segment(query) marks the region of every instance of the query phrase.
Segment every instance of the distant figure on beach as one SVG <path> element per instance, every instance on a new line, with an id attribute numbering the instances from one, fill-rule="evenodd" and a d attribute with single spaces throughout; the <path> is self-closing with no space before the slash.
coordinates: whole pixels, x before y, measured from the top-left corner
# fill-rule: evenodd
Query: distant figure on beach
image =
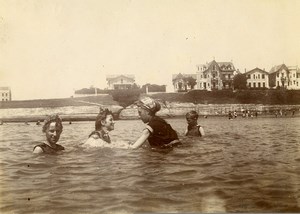
<path id="1" fill-rule="evenodd" d="M 228 119 L 231 120 L 233 119 L 233 115 L 231 111 L 229 111 L 228 115 Z"/>
<path id="2" fill-rule="evenodd" d="M 292 112 L 292 116 L 296 115 L 295 114 L 295 110 L 293 108 Z"/>
<path id="3" fill-rule="evenodd" d="M 72 121 L 69 121 L 69 125 L 73 124 L 72 123 Z"/>
<path id="4" fill-rule="evenodd" d="M 256 110 L 255 115 L 256 119 L 258 116 L 258 112 Z"/>
<path id="5" fill-rule="evenodd" d="M 158 102 L 153 99 L 149 97 L 144 97 L 139 100 L 136 104 L 138 107 L 138 113 L 142 121 L 147 124 L 145 129 L 143 130 L 142 134 L 134 143 L 130 143 L 129 147 L 134 149 L 138 148 L 144 144 L 148 140 L 151 147 L 162 148 L 169 148 L 180 144 L 176 131 L 163 119 L 155 115 L 159 111 L 161 106 Z"/>
<path id="6" fill-rule="evenodd" d="M 64 147 L 58 144 L 57 143 L 63 130 L 63 128 L 62 121 L 58 115 L 50 115 L 45 119 L 44 124 L 42 130 L 45 133 L 46 139 L 45 143 L 41 143 L 41 144 L 35 146 L 33 150 L 33 153 L 39 153 L 54 154 L 60 151 L 64 150 Z"/>
<path id="7" fill-rule="evenodd" d="M 25 125 L 30 125 L 26 120 Z"/>
<path id="8" fill-rule="evenodd" d="M 0 121 L 0 125 L 3 125 L 3 121 L 1 119 Z"/>
<path id="9" fill-rule="evenodd" d="M 186 114 L 186 118 L 187 122 L 188 125 L 186 130 L 185 133 L 186 136 L 200 136 L 200 137 L 205 135 L 204 130 L 199 124 L 198 126 L 198 118 L 199 116 L 197 112 L 193 110 Z"/>
<path id="10" fill-rule="evenodd" d="M 81 146 L 86 147 L 113 147 L 111 143 L 111 140 L 109 134 L 110 131 L 114 130 L 114 126 L 115 122 L 114 121 L 112 112 L 107 109 L 103 110 L 105 109 L 100 108 L 100 111 L 96 118 L 95 125 L 95 131 L 94 131 L 90 134 L 88 140 Z"/>
<path id="11" fill-rule="evenodd" d="M 41 125 L 39 119 L 36 123 L 36 125 Z"/>
<path id="12" fill-rule="evenodd" d="M 233 114 L 234 118 L 237 118 L 237 111 L 235 110 Z"/>

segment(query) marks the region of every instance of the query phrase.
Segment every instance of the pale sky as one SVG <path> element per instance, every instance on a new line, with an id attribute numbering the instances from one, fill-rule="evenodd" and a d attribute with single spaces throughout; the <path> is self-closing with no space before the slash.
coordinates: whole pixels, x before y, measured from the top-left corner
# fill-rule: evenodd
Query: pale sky
<path id="1" fill-rule="evenodd" d="M 232 61 L 236 68 L 242 71 L 258 67 L 269 71 L 272 66 L 283 63 L 290 65 L 300 65 L 300 0 L 106 0 L 0 0 L 0 86 L 11 86 L 13 100 L 57 98 L 70 97 L 76 89 L 87 88 L 93 85 L 102 89 L 107 87 L 105 78 L 107 74 L 134 74 L 138 85 L 147 83 L 168 85 L 168 91 L 172 91 L 172 73 L 196 73 L 196 65 L 212 61 Z"/>

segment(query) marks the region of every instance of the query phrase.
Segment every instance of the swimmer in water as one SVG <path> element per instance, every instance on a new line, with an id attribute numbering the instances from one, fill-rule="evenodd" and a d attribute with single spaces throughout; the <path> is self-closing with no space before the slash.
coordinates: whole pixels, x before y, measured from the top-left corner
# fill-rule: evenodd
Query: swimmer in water
<path id="1" fill-rule="evenodd" d="M 110 131 L 114 130 L 114 126 L 115 122 L 114 121 L 112 112 L 107 109 L 103 110 L 105 109 L 100 108 L 100 112 L 96 118 L 95 125 L 95 131 L 94 131 L 90 134 L 88 140 L 81 146 L 86 147 L 113 147 L 109 134 Z"/>
<path id="2" fill-rule="evenodd" d="M 156 101 L 149 97 L 144 97 L 137 102 L 138 110 L 139 115 L 142 121 L 146 124 L 146 128 L 143 131 L 141 136 L 133 143 L 129 143 L 129 148 L 135 149 L 141 146 L 148 140 L 151 147 L 164 148 L 173 146 L 181 144 L 179 140 L 176 132 L 166 121 L 159 117 L 155 115 L 161 108 L 160 104 Z"/>
<path id="3" fill-rule="evenodd" d="M 188 125 L 186 130 L 185 133 L 186 136 L 200 136 L 200 137 L 205 135 L 204 130 L 199 124 L 198 126 L 198 118 L 199 116 L 197 112 L 193 110 L 186 114 L 186 118 L 187 122 Z"/>
<path id="4" fill-rule="evenodd" d="M 64 147 L 58 144 L 57 143 L 59 139 L 63 129 L 62 121 L 58 115 L 52 115 L 50 116 L 49 116 L 45 119 L 44 124 L 42 130 L 45 134 L 46 136 L 46 140 L 45 142 L 35 146 L 33 150 L 33 153 L 39 153 L 54 154 L 62 150 L 64 150 Z"/>

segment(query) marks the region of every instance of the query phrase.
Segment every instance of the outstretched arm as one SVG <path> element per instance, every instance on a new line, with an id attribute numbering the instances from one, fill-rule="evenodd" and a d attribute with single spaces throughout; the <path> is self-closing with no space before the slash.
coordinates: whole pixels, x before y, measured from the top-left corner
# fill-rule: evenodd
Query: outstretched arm
<path id="1" fill-rule="evenodd" d="M 142 135 L 138 138 L 136 142 L 129 146 L 129 148 L 135 149 L 140 147 L 148 138 L 150 135 L 150 133 L 148 129 L 144 129 L 146 130 L 143 130 Z"/>

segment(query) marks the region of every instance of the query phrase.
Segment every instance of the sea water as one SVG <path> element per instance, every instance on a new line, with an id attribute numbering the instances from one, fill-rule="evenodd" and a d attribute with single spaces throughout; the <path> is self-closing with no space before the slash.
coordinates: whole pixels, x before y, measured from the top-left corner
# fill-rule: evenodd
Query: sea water
<path id="1" fill-rule="evenodd" d="M 222 117 L 211 118 L 200 118 L 199 122 L 204 128 L 207 136 L 200 138 L 182 137 L 186 126 L 185 118 L 167 119 L 179 135 L 183 143 L 181 147 L 165 150 L 154 150 L 142 148 L 135 150 L 106 148 L 102 149 L 83 149 L 80 145 L 94 128 L 94 122 L 75 122 L 71 124 L 65 123 L 59 143 L 65 147 L 65 153 L 57 155 L 37 155 L 32 153 L 33 146 L 44 140 L 44 135 L 41 131 L 42 127 L 34 124 L 26 125 L 22 123 L 10 123 L 0 126 L 0 213 L 125 213 L 150 212 L 300 212 L 300 118 L 255 118 L 251 119 L 239 118 L 232 120 Z M 110 133 L 113 142 L 135 141 L 145 126 L 139 119 L 129 121 L 116 121 L 115 130 Z"/>

